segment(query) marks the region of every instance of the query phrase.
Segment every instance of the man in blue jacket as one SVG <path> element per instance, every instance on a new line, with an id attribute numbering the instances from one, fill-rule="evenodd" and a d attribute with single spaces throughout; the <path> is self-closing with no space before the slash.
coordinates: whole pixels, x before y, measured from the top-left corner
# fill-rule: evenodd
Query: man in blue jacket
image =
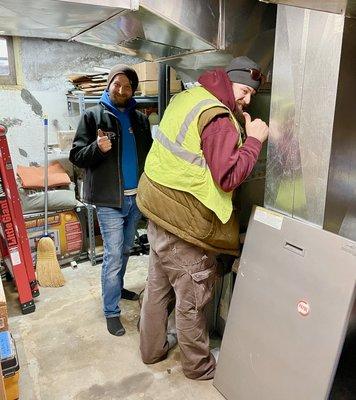
<path id="1" fill-rule="evenodd" d="M 133 243 L 137 224 L 141 216 L 136 204 L 136 197 L 138 180 L 143 170 L 145 159 L 152 142 L 148 118 L 142 113 L 136 110 L 137 103 L 132 97 L 138 85 L 138 77 L 135 70 L 125 65 L 120 64 L 113 67 L 108 76 L 107 87 L 100 100 L 99 104 L 86 110 L 82 117 L 77 130 L 70 153 L 70 161 L 77 166 L 85 169 L 84 190 L 84 202 L 96 205 L 98 219 L 104 244 L 104 254 L 101 277 L 102 287 L 103 308 L 107 323 L 107 329 L 112 335 L 121 336 L 126 332 L 120 320 L 119 299 L 138 300 L 137 294 L 123 288 L 124 277 L 130 249 Z"/>

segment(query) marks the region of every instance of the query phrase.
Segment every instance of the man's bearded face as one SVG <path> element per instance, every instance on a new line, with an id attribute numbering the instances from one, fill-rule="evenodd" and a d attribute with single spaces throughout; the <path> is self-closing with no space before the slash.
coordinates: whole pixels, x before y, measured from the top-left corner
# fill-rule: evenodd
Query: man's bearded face
<path id="1" fill-rule="evenodd" d="M 252 94 L 255 94 L 255 90 L 251 87 L 246 85 L 237 83 L 233 83 L 232 87 L 233 89 L 235 101 L 236 105 L 235 110 L 238 119 L 242 118 L 243 122 L 244 121 L 243 112 L 247 107 L 250 103 Z"/>
<path id="2" fill-rule="evenodd" d="M 117 74 L 111 82 L 108 90 L 111 101 L 118 107 L 126 107 L 127 104 L 132 97 L 133 93 L 132 89 L 131 84 L 127 76 L 123 74 Z"/>

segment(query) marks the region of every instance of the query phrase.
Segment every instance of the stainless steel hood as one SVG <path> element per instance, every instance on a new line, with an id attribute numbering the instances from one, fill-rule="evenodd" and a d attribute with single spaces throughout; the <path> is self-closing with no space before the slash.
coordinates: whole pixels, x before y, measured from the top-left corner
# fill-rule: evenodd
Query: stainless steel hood
<path id="1" fill-rule="evenodd" d="M 226 65 L 234 55 L 244 54 L 256 59 L 265 69 L 271 63 L 273 50 L 276 6 L 261 3 L 257 0 L 116 0 L 14 0 L 10 1 L 0 0 L 0 35 L 20 36 L 72 40 L 120 53 L 136 56 L 149 61 L 155 60 L 167 62 L 179 70 L 184 70 L 191 76 L 206 68 Z"/>
<path id="2" fill-rule="evenodd" d="M 192 52 L 197 52 L 219 48 L 219 2 L 214 0 L 205 7 L 200 7 L 200 15 L 196 16 L 205 24 L 198 24 L 195 18 L 191 1 L 190 7 L 186 4 L 179 10 L 179 4 L 166 4 L 164 9 L 160 8 L 162 2 L 147 1 L 140 1 L 140 8 L 136 11 L 123 11 L 98 25 L 74 37 L 73 40 L 88 44 L 102 47 L 109 50 L 139 56 L 146 60 L 150 60 L 164 58 Z M 154 7 L 156 2 L 158 7 Z"/>
<path id="3" fill-rule="evenodd" d="M 123 11 L 104 22 L 74 37 L 73 40 L 105 48 L 114 51 L 138 56 L 146 60 L 163 60 L 180 71 L 184 71 L 191 76 L 208 67 L 226 65 L 232 57 L 238 54 L 246 54 L 258 60 L 264 67 L 268 66 L 272 59 L 275 21 L 275 8 L 261 3 L 256 0 L 219 0 L 197 1 L 185 0 L 164 2 L 156 0 L 140 0 L 138 11 Z"/>
<path id="4" fill-rule="evenodd" d="M 64 0 L 43 0 L 39 1 L 31 0 L 0 0 L 0 34 L 2 35 L 61 39 L 66 40 L 124 10 L 134 8 L 134 4 L 129 0 L 105 0 L 101 1 L 87 0 L 76 1 Z"/>

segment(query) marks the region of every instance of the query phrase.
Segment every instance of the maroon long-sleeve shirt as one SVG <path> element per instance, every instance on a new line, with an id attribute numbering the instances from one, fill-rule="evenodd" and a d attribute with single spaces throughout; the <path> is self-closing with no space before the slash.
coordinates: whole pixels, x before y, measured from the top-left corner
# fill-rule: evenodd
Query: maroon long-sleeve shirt
<path id="1" fill-rule="evenodd" d="M 248 137 L 240 149 L 237 145 L 240 134 L 227 115 L 216 116 L 203 130 L 202 135 L 202 150 L 214 180 L 223 190 L 227 192 L 235 189 L 248 177 L 257 161 L 262 145 L 258 138 Z M 212 71 L 208 71 L 201 75 L 198 82 L 206 89 L 210 92 L 232 111 L 235 111 L 235 101 L 231 83 L 225 70 L 221 69 L 217 69 Z"/>

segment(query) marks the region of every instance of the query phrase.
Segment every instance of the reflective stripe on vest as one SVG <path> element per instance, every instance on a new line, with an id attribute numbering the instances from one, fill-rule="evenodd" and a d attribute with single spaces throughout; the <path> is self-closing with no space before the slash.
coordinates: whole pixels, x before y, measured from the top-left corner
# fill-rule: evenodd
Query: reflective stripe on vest
<path id="1" fill-rule="evenodd" d="M 182 147 L 180 143 L 170 141 L 158 128 L 156 132 L 155 140 L 156 140 L 169 151 L 178 157 L 190 163 L 198 166 L 202 168 L 207 168 L 206 160 L 198 155 L 187 150 Z M 184 137 L 186 133 L 185 131 Z"/>
<path id="2" fill-rule="evenodd" d="M 200 113 L 200 109 L 206 105 L 212 104 L 216 105 L 216 100 L 208 99 L 199 102 L 189 113 L 186 117 L 178 134 L 175 142 L 181 145 L 183 142 L 185 138 L 190 125 L 196 116 Z"/>
<path id="3" fill-rule="evenodd" d="M 183 148 L 182 144 L 184 141 L 190 125 L 197 115 L 200 113 L 201 107 L 211 104 L 216 104 L 216 100 L 206 99 L 196 104 L 186 117 L 176 138 L 176 142 L 173 142 L 164 135 L 158 127 L 157 132 L 155 139 L 169 151 L 178 157 L 190 163 L 201 167 L 202 168 L 207 168 L 206 160 L 202 157 Z"/>

